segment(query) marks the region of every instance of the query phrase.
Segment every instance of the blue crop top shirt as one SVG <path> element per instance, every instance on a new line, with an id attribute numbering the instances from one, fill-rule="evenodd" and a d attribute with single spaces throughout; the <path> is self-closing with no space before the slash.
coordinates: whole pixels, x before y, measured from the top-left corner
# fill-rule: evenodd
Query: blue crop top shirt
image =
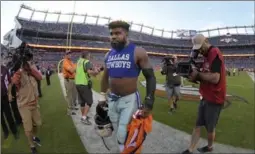
<path id="1" fill-rule="evenodd" d="M 120 51 L 117 51 L 113 49 L 111 49 L 106 57 L 105 62 L 105 64 L 108 70 L 109 77 L 114 78 L 119 78 L 130 77 L 130 78 L 134 77 L 138 77 L 140 73 L 140 69 L 135 62 L 135 50 L 136 46 L 133 43 L 129 43 L 129 45 Z"/>

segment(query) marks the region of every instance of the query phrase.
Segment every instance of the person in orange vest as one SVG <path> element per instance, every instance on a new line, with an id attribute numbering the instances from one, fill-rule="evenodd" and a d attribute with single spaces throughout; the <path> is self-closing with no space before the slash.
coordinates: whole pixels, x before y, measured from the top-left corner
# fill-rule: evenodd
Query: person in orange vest
<path id="1" fill-rule="evenodd" d="M 74 64 L 71 60 L 71 51 L 69 50 L 67 50 L 63 61 L 63 67 L 62 69 L 64 80 L 66 91 L 67 94 L 66 99 L 68 103 L 68 107 L 67 112 L 68 115 L 76 115 L 76 113 L 72 111 L 74 110 L 78 110 L 78 108 L 75 108 L 76 100 L 77 96 L 77 92 L 74 80 L 75 78 L 76 64 Z"/>

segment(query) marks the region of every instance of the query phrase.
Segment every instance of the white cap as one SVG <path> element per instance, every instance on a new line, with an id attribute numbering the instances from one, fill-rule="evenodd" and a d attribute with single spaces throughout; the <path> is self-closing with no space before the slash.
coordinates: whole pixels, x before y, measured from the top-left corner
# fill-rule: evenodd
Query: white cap
<path id="1" fill-rule="evenodd" d="M 204 42 L 206 39 L 206 37 L 205 36 L 201 34 L 196 34 L 198 35 L 195 35 L 192 39 L 193 48 L 191 49 L 195 50 L 199 50 L 202 46 Z"/>

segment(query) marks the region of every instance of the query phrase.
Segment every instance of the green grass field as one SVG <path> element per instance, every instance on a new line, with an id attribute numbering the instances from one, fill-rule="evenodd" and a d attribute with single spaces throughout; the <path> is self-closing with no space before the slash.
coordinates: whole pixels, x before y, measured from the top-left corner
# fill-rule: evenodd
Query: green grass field
<path id="1" fill-rule="evenodd" d="M 216 142 L 222 143 L 244 148 L 255 149 L 254 142 L 254 83 L 249 76 L 245 73 L 240 73 L 239 76 L 232 77 L 228 77 L 227 83 L 228 85 L 228 93 L 235 94 L 244 97 L 249 101 L 249 105 L 242 102 L 233 102 L 230 107 L 222 111 L 218 125 L 216 131 Z M 156 97 L 155 105 L 153 110 L 154 120 L 158 121 L 175 128 L 184 131 L 188 133 L 192 133 L 193 128 L 195 124 L 197 113 L 198 102 L 182 101 L 178 102 L 179 108 L 174 115 L 168 115 L 168 109 L 169 107 L 166 99 L 162 98 Z M 100 76 L 96 76 L 98 77 L 94 78 L 93 87 L 96 91 L 100 91 Z M 164 83 L 165 77 L 160 74 L 160 72 L 156 72 L 157 83 Z M 139 84 L 139 90 L 143 99 L 145 95 L 145 88 Z M 139 80 L 144 81 L 143 75 L 140 75 Z M 206 137 L 205 129 L 201 137 Z M 192 84 L 186 81 L 185 85 Z"/>
<path id="2" fill-rule="evenodd" d="M 46 86 L 46 82 L 44 79 L 42 82 L 42 89 L 43 97 L 39 100 L 41 114 L 43 122 L 42 126 L 38 133 L 39 138 L 40 136 L 42 147 L 38 148 L 39 153 L 87 153 L 77 133 L 76 129 L 70 116 L 66 116 L 66 110 L 67 104 L 65 101 L 61 91 L 59 81 L 56 75 L 54 75 L 51 80 L 51 86 Z M 20 140 L 15 140 L 11 133 L 7 140 L 1 140 L 1 148 L 2 154 L 13 153 L 31 153 L 28 145 L 27 138 L 25 137 L 23 128 L 21 126 L 20 131 Z"/>
<path id="3" fill-rule="evenodd" d="M 45 81 L 43 81 L 43 96 L 40 101 L 42 118 L 43 118 L 43 125 L 38 135 L 41 137 L 43 146 L 39 148 L 39 153 L 86 153 L 81 141 L 77 133 L 71 118 L 66 115 L 66 103 L 63 98 L 58 79 L 55 74 L 52 78 L 52 84 L 49 88 L 45 85 Z M 222 143 L 244 148 L 255 149 L 254 144 L 254 83 L 246 73 L 241 73 L 240 76 L 232 77 L 228 77 L 228 93 L 233 93 L 247 99 L 250 104 L 246 104 L 241 102 L 235 102 L 227 109 L 223 110 L 217 127 L 216 142 Z M 170 115 L 167 113 L 168 109 L 167 100 L 162 98 L 156 98 L 155 106 L 153 111 L 154 119 L 175 128 L 191 134 L 195 122 L 197 111 L 198 102 L 179 101 L 179 108 L 174 115 Z M 2 138 L 2 153 L 24 153 L 29 152 L 27 141 L 24 135 L 23 128 L 20 128 L 20 139 L 16 141 L 11 135 L 5 142 Z M 93 89 L 99 92 L 100 86 L 100 80 L 101 76 L 100 75 L 93 79 Z M 158 83 L 164 83 L 164 77 L 158 72 L 156 72 L 157 80 Z M 145 88 L 139 85 L 139 90 L 143 98 L 145 94 Z M 139 78 L 140 82 L 144 80 L 141 74 Z M 201 136 L 206 137 L 205 130 Z"/>

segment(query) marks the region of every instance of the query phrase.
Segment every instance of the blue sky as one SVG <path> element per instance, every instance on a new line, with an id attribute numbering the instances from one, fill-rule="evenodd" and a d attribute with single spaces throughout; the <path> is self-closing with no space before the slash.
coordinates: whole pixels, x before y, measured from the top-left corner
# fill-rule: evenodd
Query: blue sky
<path id="1" fill-rule="evenodd" d="M 77 1 L 75 7 L 75 12 L 79 13 L 104 16 L 113 18 L 114 19 L 121 19 L 138 23 L 142 23 L 145 25 L 159 29 L 171 30 L 184 29 L 191 29 L 200 30 L 220 27 L 237 25 L 241 26 L 246 25 L 254 25 L 254 2 L 250 1 L 243 2 L 241 1 L 204 1 L 206 2 L 198 1 L 188 1 L 184 2 L 174 1 L 125 1 L 127 2 L 119 1 L 106 2 L 104 1 Z M 14 27 L 14 18 L 17 14 L 20 5 L 23 3 L 33 8 L 43 10 L 69 12 L 73 12 L 73 6 L 74 2 L 70 1 L 42 1 L 38 2 L 32 1 L 1 1 L 1 37 L 12 28 Z M 31 13 L 22 10 L 21 15 L 23 17 L 29 17 Z M 43 16 L 38 13 L 34 15 L 34 19 L 43 19 Z M 74 21 L 82 21 L 83 17 L 77 17 Z M 48 16 L 48 20 L 55 20 L 54 16 Z M 95 19 L 88 19 L 88 22 L 95 22 Z M 62 18 L 60 20 L 65 20 L 70 19 L 70 17 Z M 137 25 L 132 28 L 137 29 Z M 103 19 L 101 22 L 103 25 Z M 145 29 L 143 31 L 149 31 Z M 250 29 L 249 32 L 253 32 Z"/>

